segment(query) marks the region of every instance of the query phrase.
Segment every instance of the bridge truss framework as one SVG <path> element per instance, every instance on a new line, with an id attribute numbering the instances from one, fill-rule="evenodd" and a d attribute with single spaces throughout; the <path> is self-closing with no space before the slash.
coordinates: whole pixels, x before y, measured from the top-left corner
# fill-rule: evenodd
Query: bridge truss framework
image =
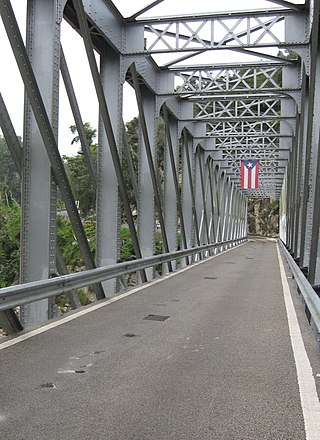
<path id="1" fill-rule="evenodd" d="M 150 16 L 152 10 L 165 1 L 157 0 L 129 17 L 122 16 L 111 0 L 28 0 L 26 45 L 23 40 L 10 0 L 1 0 L 0 13 L 26 92 L 23 149 L 14 129 L 10 115 L 0 92 L 0 121 L 2 131 L 21 177 L 22 187 L 21 260 L 21 284 L 48 279 L 54 274 L 64 275 L 67 271 L 56 242 L 57 189 L 64 201 L 87 271 L 117 264 L 120 253 L 121 206 L 129 228 L 137 260 L 155 255 L 155 230 L 160 227 L 164 253 L 176 252 L 180 237 L 182 250 L 224 242 L 225 249 L 247 235 L 247 200 L 251 197 L 281 197 L 281 237 L 313 286 L 320 285 L 319 241 L 320 209 L 319 119 L 320 107 L 319 2 L 265 1 L 270 7 L 263 10 L 216 12 L 175 16 Z M 97 249 L 93 257 L 58 148 L 60 72 L 66 89 L 93 186 L 97 195 Z M 61 20 L 65 20 L 82 36 L 99 106 L 98 167 L 94 168 L 77 98 L 61 42 Z M 137 173 L 124 135 L 123 112 L 123 86 L 126 81 L 132 86 L 136 94 L 141 134 Z M 54 301 L 43 299 L 21 307 L 19 321 L 12 309 L 1 312 L 0 320 L 10 333 L 46 320 L 55 314 Z M 258 159 L 261 163 L 259 188 L 255 190 L 240 190 L 240 159 Z M 165 125 L 165 140 L 163 176 L 159 171 L 156 147 L 157 120 L 161 116 Z M 112 296 L 125 283 L 116 277 L 95 285 L 96 299 Z M 131 183 L 137 204 L 137 219 L 133 215 L 123 168 L 123 156 L 127 159 Z M 217 63 L 213 56 L 227 50 L 248 57 L 249 61 Z M 144 268 L 139 271 L 139 283 L 155 277 L 155 269 Z M 276 48 L 291 51 L 297 57 L 279 58 L 270 50 Z M 214 251 L 206 250 L 182 260 L 181 264 L 188 264 Z M 174 258 L 164 263 L 164 272 L 176 270 L 177 262 Z M 79 306 L 78 297 L 70 292 L 73 307 Z"/>

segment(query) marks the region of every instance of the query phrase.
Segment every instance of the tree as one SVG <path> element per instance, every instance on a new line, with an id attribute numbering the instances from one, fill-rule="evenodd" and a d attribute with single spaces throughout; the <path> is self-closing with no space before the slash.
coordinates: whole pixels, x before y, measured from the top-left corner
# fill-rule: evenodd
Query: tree
<path id="1" fill-rule="evenodd" d="M 96 132 L 97 130 L 92 127 L 90 123 L 87 122 L 83 124 L 83 126 L 87 140 L 89 144 L 89 145 L 93 144 L 93 141 L 96 137 Z M 76 144 L 80 142 L 80 137 L 79 137 L 76 125 L 72 125 L 71 127 L 70 125 L 70 129 L 73 134 L 77 134 L 73 139 L 71 143 L 73 145 L 75 142 Z M 78 152 L 79 154 L 83 154 L 82 147 L 82 145 L 80 149 Z"/>
<path id="2" fill-rule="evenodd" d="M 79 208 L 83 216 L 87 216 L 95 211 L 96 194 L 94 188 L 86 163 L 82 147 L 81 145 L 80 148 L 76 156 L 72 157 L 67 156 L 63 156 L 63 160 L 65 165 L 66 170 L 75 199 L 79 204 Z M 96 130 L 88 123 L 84 123 L 84 129 L 90 149 L 91 156 L 94 168 L 96 168 L 97 160 L 97 145 L 92 142 L 96 136 Z M 72 133 L 76 135 L 77 131 L 76 126 L 72 125 L 70 128 Z M 80 141 L 78 134 L 72 141 L 72 144 L 77 143 Z"/>
<path id="3" fill-rule="evenodd" d="M 20 240 L 20 229 L 21 209 L 19 203 L 14 199 L 12 191 L 8 184 L 4 183 L 0 183 L 0 287 L 6 287 L 18 281 L 19 276 Z"/>
<path id="4" fill-rule="evenodd" d="M 126 142 L 134 169 L 135 177 L 137 178 L 139 170 L 139 165 L 138 160 L 140 144 L 140 126 L 138 117 L 135 117 L 125 125 L 126 133 Z M 163 184 L 164 176 L 164 166 L 165 144 L 165 126 L 163 118 L 159 116 L 156 123 L 156 144 L 154 162 L 155 171 L 157 175 L 159 183 Z M 129 172 L 128 162 L 125 154 L 123 152 L 122 159 L 122 168 L 127 188 L 130 203 L 133 209 L 136 209 L 136 202 L 132 186 L 131 178 Z"/>
<path id="5" fill-rule="evenodd" d="M 278 234 L 279 226 L 279 200 L 272 198 L 256 198 L 248 200 L 248 218 L 249 234 L 255 235 L 266 236 L 275 236 Z"/>
<path id="6" fill-rule="evenodd" d="M 136 202 L 135 193 L 134 195 L 132 180 L 129 169 L 129 165 L 127 155 L 130 158 L 132 165 L 134 177 L 137 181 L 138 169 L 138 162 L 139 140 L 139 133 L 140 129 L 139 122 L 139 118 L 135 117 L 133 119 L 125 124 L 125 131 L 124 135 L 125 137 L 123 146 L 122 159 L 122 170 L 127 190 L 130 205 L 133 210 L 137 209 Z"/>
<path id="7" fill-rule="evenodd" d="M 21 195 L 20 182 L 20 177 L 7 145 L 5 139 L 0 135 L 0 184 L 6 184 L 10 190 L 12 197 L 16 200 L 20 200 Z"/>

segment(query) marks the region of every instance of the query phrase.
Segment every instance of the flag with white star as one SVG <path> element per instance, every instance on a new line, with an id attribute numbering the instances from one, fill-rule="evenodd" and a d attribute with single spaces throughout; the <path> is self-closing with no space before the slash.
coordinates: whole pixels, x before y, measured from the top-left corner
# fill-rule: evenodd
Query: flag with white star
<path id="1" fill-rule="evenodd" d="M 254 189 L 258 188 L 258 173 L 260 164 L 260 160 L 255 160 L 249 159 L 251 160 L 241 160 L 240 179 L 240 187 L 243 189 Z"/>

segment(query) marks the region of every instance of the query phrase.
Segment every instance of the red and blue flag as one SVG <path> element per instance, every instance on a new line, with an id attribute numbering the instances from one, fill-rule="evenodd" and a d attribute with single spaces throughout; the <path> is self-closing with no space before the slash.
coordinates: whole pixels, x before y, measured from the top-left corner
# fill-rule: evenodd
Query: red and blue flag
<path id="1" fill-rule="evenodd" d="M 243 189 L 254 189 L 258 188 L 258 173 L 260 164 L 260 160 L 253 160 L 249 159 L 251 160 L 241 160 L 240 181 L 240 187 Z"/>

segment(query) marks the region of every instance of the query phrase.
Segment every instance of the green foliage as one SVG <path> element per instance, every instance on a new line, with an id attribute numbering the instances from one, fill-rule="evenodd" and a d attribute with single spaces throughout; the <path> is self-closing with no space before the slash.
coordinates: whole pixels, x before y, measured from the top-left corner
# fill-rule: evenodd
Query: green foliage
<path id="1" fill-rule="evenodd" d="M 63 160 L 75 200 L 78 202 L 80 211 L 83 216 L 87 216 L 91 213 L 95 212 L 96 196 L 94 188 L 87 166 L 82 148 L 81 146 L 77 155 L 72 157 L 67 156 L 63 156 Z M 85 123 L 84 128 L 90 148 L 91 158 L 95 169 L 97 165 L 97 145 L 92 143 L 94 138 L 96 137 L 96 131 L 89 123 Z M 75 136 L 71 143 L 79 143 L 79 136 Z M 73 134 L 77 133 L 76 126 L 71 126 L 70 128 Z"/>
<path id="2" fill-rule="evenodd" d="M 272 237 L 277 236 L 278 232 L 279 218 L 279 200 L 273 198 L 267 199 L 249 199 L 248 210 L 248 216 L 249 234 L 256 235 Z"/>
<path id="3" fill-rule="evenodd" d="M 85 266 L 84 262 L 81 255 L 78 243 L 74 234 L 70 221 L 64 217 L 58 216 L 57 221 L 57 243 L 61 251 L 68 268 L 72 272 L 78 271 Z M 96 223 L 93 221 L 87 221 L 83 223 L 84 228 L 90 247 L 93 257 L 94 257 L 96 246 L 96 240 L 95 235 Z"/>
<path id="4" fill-rule="evenodd" d="M 139 118 L 135 117 L 125 125 L 126 133 L 126 141 L 136 177 L 138 176 L 138 163 L 139 147 L 140 131 Z M 159 117 L 156 124 L 156 147 L 154 164 L 159 183 L 163 183 L 164 175 L 164 162 L 165 140 L 165 126 L 163 118 Z M 127 159 L 125 153 L 122 156 L 122 169 L 127 187 L 127 191 L 132 209 L 137 209 L 136 202 L 133 192 L 132 185 L 129 173 L 129 169 Z"/>
<path id="5" fill-rule="evenodd" d="M 15 200 L 19 201 L 21 196 L 20 183 L 20 177 L 10 153 L 5 140 L 1 135 L 0 138 L 0 183 L 5 184 L 10 188 L 10 192 Z"/>
<path id="6" fill-rule="evenodd" d="M 125 124 L 127 141 L 129 145 L 132 154 L 132 158 L 136 171 L 137 169 L 137 158 L 139 142 L 139 132 L 140 128 L 139 123 L 139 119 L 138 117 L 134 117 L 133 119 Z"/>
<path id="7" fill-rule="evenodd" d="M 83 259 L 82 259 L 78 243 L 74 235 L 70 221 L 68 219 L 59 216 L 57 220 L 57 242 L 59 247 L 62 251 L 63 256 L 67 265 L 68 269 L 72 272 L 78 271 L 85 266 Z M 130 235 L 130 230 L 126 227 L 121 227 L 120 234 L 121 243 L 120 254 L 121 261 L 127 261 L 135 258 L 134 253 L 133 244 Z M 93 257 L 94 257 L 96 250 L 96 223 L 94 219 L 93 221 L 87 221 L 83 222 L 84 229 L 88 240 Z"/>
<path id="8" fill-rule="evenodd" d="M 125 124 L 125 131 L 124 136 L 125 138 L 123 147 L 122 162 L 122 170 L 126 186 L 129 202 L 132 210 L 137 209 L 137 204 L 134 193 L 129 169 L 129 165 L 127 157 L 128 154 L 133 167 L 133 171 L 135 175 L 135 179 L 137 179 L 138 173 L 138 159 L 139 137 L 139 132 L 140 128 L 139 123 L 139 119 L 136 117 L 129 122 Z M 127 149 L 127 153 L 126 155 L 125 149 Z"/>
<path id="9" fill-rule="evenodd" d="M 93 141 L 96 137 L 96 132 L 97 130 L 92 127 L 90 123 L 87 122 L 83 124 L 83 126 L 87 140 L 89 145 L 93 145 Z M 72 146 L 75 143 L 79 143 L 80 139 L 79 135 L 76 135 L 71 142 Z M 73 134 L 77 134 L 78 133 L 76 125 L 72 125 L 71 127 L 70 125 L 70 129 Z M 83 155 L 82 149 L 81 147 L 78 153 Z"/>
<path id="10" fill-rule="evenodd" d="M 122 227 L 120 231 L 121 244 L 120 255 L 121 261 L 127 261 L 131 260 L 135 258 L 133 243 L 131 238 L 129 229 L 125 227 Z"/>
<path id="11" fill-rule="evenodd" d="M 18 281 L 19 277 L 19 260 L 20 238 L 20 229 L 21 209 L 19 205 L 13 197 L 11 190 L 7 184 L 1 183 L 0 186 L 0 264 L 0 287 L 6 287 Z"/>
<path id="12" fill-rule="evenodd" d="M 160 231 L 158 231 L 156 232 L 156 236 L 155 251 L 156 255 L 163 253 L 163 246 L 162 235 Z"/>
<path id="13" fill-rule="evenodd" d="M 162 176 L 164 173 L 164 158 L 166 145 L 165 144 L 165 123 L 163 118 L 159 117 L 158 119 L 157 117 L 156 136 L 156 150 L 157 168 L 161 169 L 162 171 Z"/>

